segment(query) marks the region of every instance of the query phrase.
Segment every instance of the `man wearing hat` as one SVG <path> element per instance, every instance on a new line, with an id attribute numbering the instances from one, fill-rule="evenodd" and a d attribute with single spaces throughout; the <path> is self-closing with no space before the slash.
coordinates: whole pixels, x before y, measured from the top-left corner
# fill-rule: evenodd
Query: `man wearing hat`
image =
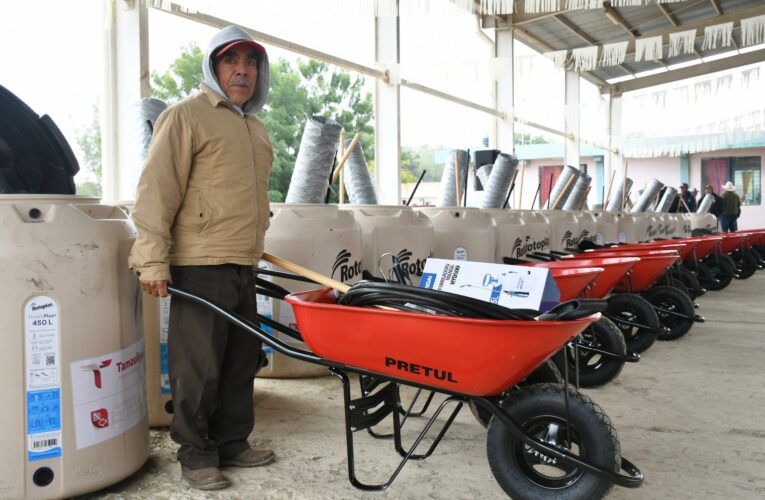
<path id="1" fill-rule="evenodd" d="M 694 212 L 696 211 L 696 200 L 694 196 L 689 192 L 687 183 L 682 183 L 680 186 L 680 201 L 677 212 L 683 213 Z"/>
<path id="2" fill-rule="evenodd" d="M 152 295 L 166 297 L 168 283 L 202 296 L 255 322 L 257 317 L 254 268 L 263 253 L 265 232 L 269 224 L 268 182 L 273 154 L 268 132 L 256 113 L 265 105 L 269 87 L 269 66 L 266 50 L 241 29 L 231 25 L 217 32 L 211 39 L 203 63 L 204 80 L 198 93 L 168 108 L 158 119 L 138 188 L 132 219 L 139 232 L 129 258 L 129 266 L 139 274 L 141 288 Z M 180 445 L 177 455 L 185 481 L 194 488 L 205 490 L 225 488 L 229 483 L 219 466 L 251 467 L 268 464 L 274 460 L 273 451 L 252 449 L 247 439 L 254 427 L 253 380 L 263 357 L 260 340 L 207 309 L 180 298 L 173 298 L 170 311 L 168 346 L 169 375 L 173 404 L 171 438 Z"/>
<path id="3" fill-rule="evenodd" d="M 733 232 L 737 231 L 737 220 L 741 212 L 741 202 L 740 198 L 735 191 L 736 187 L 728 180 L 723 186 L 723 193 L 721 197 L 722 201 L 722 209 L 720 217 L 721 230 L 724 232 Z"/>

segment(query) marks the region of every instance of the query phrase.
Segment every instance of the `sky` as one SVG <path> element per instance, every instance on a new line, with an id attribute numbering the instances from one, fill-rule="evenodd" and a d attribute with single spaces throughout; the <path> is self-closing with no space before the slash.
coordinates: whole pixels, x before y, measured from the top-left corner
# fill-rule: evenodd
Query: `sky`
<path id="1" fill-rule="evenodd" d="M 103 2 L 99 0 L 26 0 L 22 2 L 3 1 L 0 7 L 0 84 L 15 93 L 39 114 L 49 114 L 59 126 L 80 158 L 75 138 L 93 119 L 93 109 L 100 101 L 103 85 Z M 478 31 L 475 18 L 458 10 L 448 2 L 431 1 L 428 15 L 411 11 L 400 18 L 401 76 L 488 106 L 491 101 L 491 45 Z M 272 35 L 374 68 L 374 18 L 367 13 L 348 11 L 348 5 L 363 5 L 349 0 L 318 0 L 311 2 L 292 0 L 239 2 L 232 0 L 195 0 L 211 14 Z M 476 148 L 488 133 L 492 121 L 489 115 L 403 88 L 401 94 L 401 139 L 404 146 L 426 144 L 457 148 Z M 563 72 L 553 68 L 551 62 L 516 42 L 515 111 L 520 117 L 563 130 Z M 204 48 L 214 29 L 158 11 L 150 9 L 149 25 L 150 69 L 163 72 L 179 54 L 182 48 L 192 42 Z M 607 101 L 587 82 L 581 81 L 581 132 L 584 137 L 605 141 Z M 692 99 L 682 111 L 661 119 L 662 126 L 671 127 L 669 120 L 696 119 L 704 114 L 698 99 Z M 267 46 L 272 61 L 279 57 L 296 58 L 294 53 Z M 652 113 L 638 109 L 640 124 L 651 129 Z M 741 98 L 736 106 L 765 106 L 763 92 L 756 103 Z M 516 131 L 538 135 L 538 130 L 518 126 Z M 303 10 L 285 9 L 285 5 L 304 5 Z M 367 89 L 374 90 L 373 82 L 368 78 Z M 115 0 L 118 8 L 123 8 L 124 0 Z M 557 137 L 548 135 L 548 140 L 559 141 Z"/>

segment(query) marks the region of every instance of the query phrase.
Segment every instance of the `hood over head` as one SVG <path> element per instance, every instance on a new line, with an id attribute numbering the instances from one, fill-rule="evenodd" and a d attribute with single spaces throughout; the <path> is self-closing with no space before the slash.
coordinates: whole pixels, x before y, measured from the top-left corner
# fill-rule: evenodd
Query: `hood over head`
<path id="1" fill-rule="evenodd" d="M 252 98 L 243 105 L 241 112 L 246 115 L 260 111 L 266 103 L 269 89 L 269 80 L 270 70 L 267 52 L 263 46 L 254 41 L 250 35 L 237 26 L 232 25 L 220 30 L 211 38 L 203 59 L 203 67 L 204 81 L 208 87 L 223 98 L 229 100 L 219 83 L 214 71 L 214 61 L 216 56 L 222 49 L 226 49 L 235 44 L 234 42 L 241 41 L 259 47 L 258 74 L 255 91 Z M 236 104 L 231 103 L 235 108 L 240 109 Z"/>

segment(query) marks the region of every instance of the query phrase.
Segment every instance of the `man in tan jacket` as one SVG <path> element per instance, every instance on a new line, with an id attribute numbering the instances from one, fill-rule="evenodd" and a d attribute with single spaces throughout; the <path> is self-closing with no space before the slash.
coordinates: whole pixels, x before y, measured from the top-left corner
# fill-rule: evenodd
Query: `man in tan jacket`
<path id="1" fill-rule="evenodd" d="M 269 85 L 269 64 L 265 49 L 238 27 L 230 26 L 213 35 L 204 58 L 204 80 L 200 92 L 167 109 L 158 119 L 140 182 L 132 218 L 139 233 L 129 258 L 129 266 L 139 274 L 142 290 L 155 296 L 167 296 L 167 283 L 203 296 L 255 322 L 257 316 L 253 267 L 262 256 L 265 232 L 269 224 L 268 181 L 273 154 L 266 127 L 255 115 L 266 102 Z M 208 310 L 179 298 L 171 303 L 168 343 L 168 365 L 173 404 L 171 436 L 180 446 L 178 456 L 184 479 L 194 488 L 207 490 L 225 488 L 229 483 L 218 467 L 223 466 L 253 467 L 274 461 L 273 451 L 251 449 L 247 439 L 254 426 L 253 380 L 261 361 L 261 341 Z"/>

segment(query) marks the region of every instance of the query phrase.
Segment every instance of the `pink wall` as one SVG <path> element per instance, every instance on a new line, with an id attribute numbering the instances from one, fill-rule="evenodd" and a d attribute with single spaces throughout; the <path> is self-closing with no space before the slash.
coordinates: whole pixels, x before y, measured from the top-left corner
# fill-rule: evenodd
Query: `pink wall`
<path id="1" fill-rule="evenodd" d="M 633 201 L 637 199 L 637 193 L 646 187 L 649 182 L 654 178 L 666 185 L 678 188 L 680 183 L 680 158 L 659 157 L 657 158 L 629 158 L 625 159 L 627 166 L 627 176 L 633 180 L 632 197 Z M 617 179 L 621 176 L 617 171 Z"/>

